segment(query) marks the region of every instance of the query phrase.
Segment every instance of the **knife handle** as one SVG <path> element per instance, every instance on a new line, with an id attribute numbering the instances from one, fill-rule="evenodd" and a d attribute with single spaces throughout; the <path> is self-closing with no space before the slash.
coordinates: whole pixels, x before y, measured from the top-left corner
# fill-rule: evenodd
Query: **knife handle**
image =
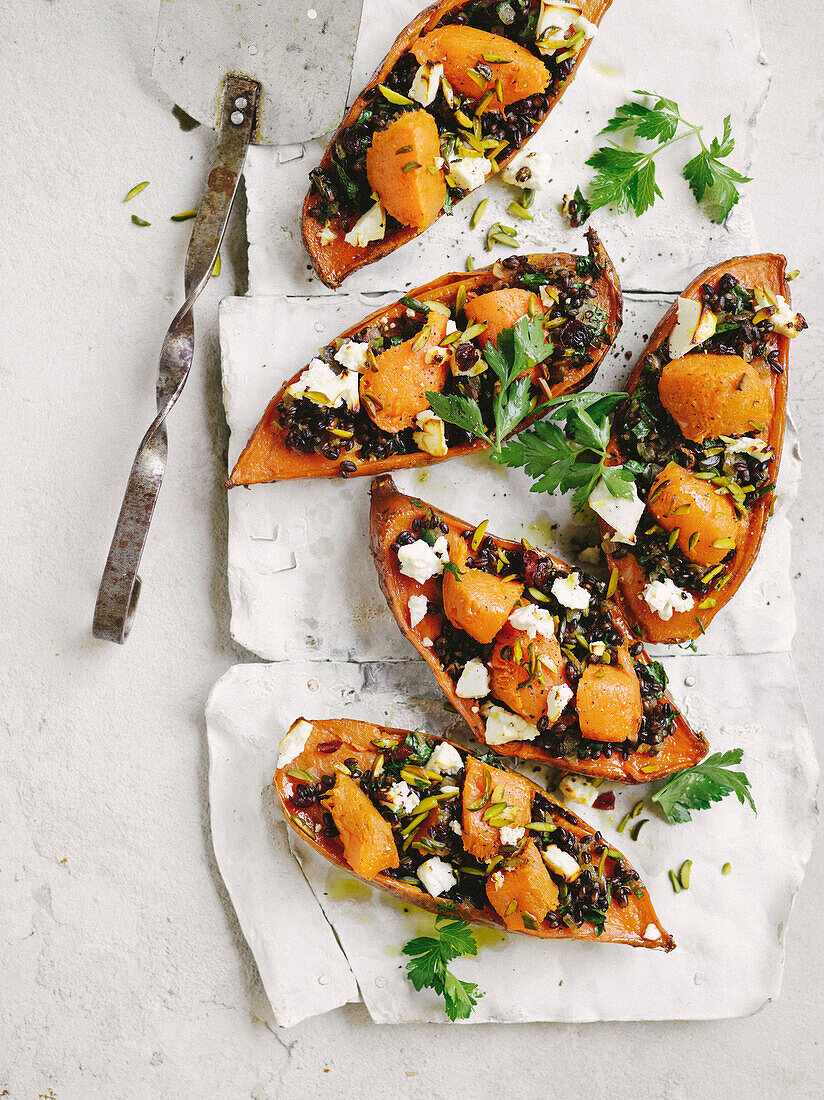
<path id="1" fill-rule="evenodd" d="M 234 202 L 246 156 L 255 127 L 260 85 L 252 79 L 229 73 L 224 88 L 218 144 L 187 251 L 184 282 L 186 299 L 169 326 L 161 351 L 156 386 L 157 415 L 143 437 L 133 463 L 99 589 L 93 623 L 94 637 L 123 644 L 129 633 L 142 587 L 138 570 L 165 469 L 167 454 L 166 417 L 179 397 L 188 376 L 194 354 L 194 328 L 193 305 L 211 276 Z"/>

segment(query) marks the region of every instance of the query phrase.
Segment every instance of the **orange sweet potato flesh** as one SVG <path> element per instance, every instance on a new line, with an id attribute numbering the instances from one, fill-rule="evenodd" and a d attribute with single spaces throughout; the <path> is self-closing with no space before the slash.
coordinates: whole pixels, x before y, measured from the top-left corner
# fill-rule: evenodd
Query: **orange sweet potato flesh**
<path id="1" fill-rule="evenodd" d="M 465 309 L 466 316 L 473 324 L 486 322 L 487 327 L 477 340 L 483 348 L 490 341 L 497 347 L 497 339 L 503 329 L 513 327 L 522 317 L 543 314 L 545 310 L 538 295 L 533 292 L 519 288 L 514 288 L 488 292 L 467 302 Z"/>
<path id="2" fill-rule="evenodd" d="M 576 704 L 581 730 L 585 736 L 603 742 L 619 742 L 635 738 L 641 726 L 643 711 L 639 681 L 625 642 L 619 653 L 619 665 L 587 665 L 577 685 Z"/>
<path id="3" fill-rule="evenodd" d="M 340 774 L 331 763 L 340 751 L 345 757 L 356 758 L 364 769 L 371 768 L 379 752 L 371 743 L 375 740 L 392 740 L 399 744 L 409 731 L 348 719 L 311 719 L 312 731 L 305 750 L 285 767 L 278 767 L 273 782 L 287 822 L 300 838 L 332 864 L 395 896 L 404 904 L 436 912 L 443 902 L 410 883 L 404 882 L 378 871 L 372 879 L 358 873 L 348 861 L 341 837 L 326 837 L 323 832 L 323 805 L 299 806 L 294 801 L 297 787 L 306 779 L 288 774 L 296 769 L 307 771 L 316 782 L 326 775 L 335 775 L 337 788 Z M 641 897 L 631 895 L 626 908 L 610 907 L 605 930 L 598 941 L 669 951 L 676 945 L 657 918 L 648 891 Z M 504 777 L 512 798 L 519 798 L 530 806 L 537 793 L 549 801 L 552 821 L 570 831 L 578 838 L 592 837 L 595 831 L 579 817 L 558 803 L 534 782 L 507 770 L 492 768 L 491 773 Z M 466 902 L 457 902 L 454 911 L 455 918 L 507 930 L 507 925 L 491 904 L 479 908 Z M 597 940 L 593 926 L 551 928 L 545 921 L 534 932 L 519 926 L 509 929 L 548 939 Z M 481 764 L 458 745 L 452 745 L 464 756 L 468 772 Z M 651 924 L 659 931 L 658 940 L 646 939 L 643 934 Z M 330 753 L 318 751 L 339 742 L 341 749 Z M 612 860 L 607 859 L 607 869 L 611 870 Z"/>
<path id="4" fill-rule="evenodd" d="M 544 920 L 547 912 L 556 910 L 558 903 L 558 888 L 550 875 L 534 841 L 529 841 L 521 852 L 519 866 L 493 875 L 487 880 L 486 891 L 489 901 L 509 931 L 527 931 L 522 914 L 527 913 L 539 922 Z M 509 912 L 513 899 L 516 907 Z"/>
<path id="5" fill-rule="evenodd" d="M 769 422 L 773 411 L 773 399 L 770 378 L 772 372 L 765 366 L 747 362 L 739 356 L 711 354 L 690 354 L 667 364 L 663 369 L 658 388 L 661 402 L 676 422 L 685 437 L 696 442 L 722 435 L 744 435 Z"/>
<path id="6" fill-rule="evenodd" d="M 462 824 L 464 848 L 480 860 L 489 860 L 498 852 L 500 845 L 500 829 L 483 820 L 483 810 L 470 810 L 472 806 L 482 799 L 485 792 L 489 793 L 500 787 L 503 793 L 500 800 L 505 801 L 513 812 L 512 827 L 523 827 L 530 821 L 532 800 L 534 792 L 530 782 L 517 773 L 483 764 L 472 757 L 466 757 L 466 777 L 462 794 Z"/>
<path id="7" fill-rule="evenodd" d="M 397 469 L 426 466 L 486 449 L 487 444 L 479 440 L 450 448 L 446 458 L 439 458 L 422 451 L 380 459 L 362 459 L 356 451 L 333 461 L 320 454 L 301 454 L 286 445 L 286 434 L 279 422 L 277 408 L 287 389 L 303 372 L 305 365 L 278 389 L 238 459 L 226 484 L 226 488 L 299 478 L 326 478 L 340 476 L 341 461 L 351 460 L 357 469 L 348 476 L 371 476 Z M 589 253 L 604 271 L 593 285 L 597 296 L 590 301 L 607 315 L 607 344 L 595 352 L 592 363 L 567 369 L 563 380 L 549 387 L 553 398 L 580 391 L 592 381 L 621 326 L 623 301 L 617 272 L 594 230 L 587 231 Z M 495 264 L 472 273 L 451 273 L 408 292 L 410 296 L 423 300 L 440 302 L 454 309 L 458 289 L 463 285 L 469 294 L 500 288 L 516 281 L 516 275 Z M 576 257 L 570 254 L 531 254 L 526 257 L 538 271 L 561 271 L 574 276 Z M 353 337 L 367 326 L 382 324 L 399 317 L 408 308 L 399 301 L 375 312 L 339 335 L 341 340 Z M 533 415 L 524 420 L 518 430 L 528 427 L 537 418 Z"/>
<path id="8" fill-rule="evenodd" d="M 367 366 L 361 376 L 360 394 L 368 414 L 374 423 L 383 430 L 392 433 L 414 426 L 416 416 L 429 406 L 425 395 L 427 391 L 442 392 L 449 372 L 448 362 L 431 355 L 431 349 L 438 346 L 446 331 L 447 318 L 439 312 L 431 311 L 427 314 L 426 327 L 429 335 L 420 343 L 421 333 L 377 355 L 374 366 Z"/>
<path id="9" fill-rule="evenodd" d="M 444 613 L 454 625 L 465 631 L 482 644 L 490 643 L 504 625 L 523 593 L 523 585 L 516 581 L 507 581 L 478 569 L 466 568 L 467 548 L 464 539 L 451 539 L 450 544 L 450 558 L 462 572 L 458 579 L 451 570 L 445 573 L 442 584 L 442 594 Z"/>
<path id="10" fill-rule="evenodd" d="M 335 784 L 329 795 L 323 799 L 340 834 L 346 860 L 355 872 L 364 879 L 371 880 L 381 871 L 399 866 L 399 856 L 390 825 L 382 816 L 354 779 L 342 772 L 338 772 Z"/>
<path id="11" fill-rule="evenodd" d="M 680 530 L 675 544 L 689 560 L 704 566 L 717 566 L 729 553 L 731 548 L 714 545 L 720 540 L 737 540 L 742 530 L 742 525 L 728 496 L 717 494 L 713 484 L 700 480 L 675 462 L 669 462 L 653 482 L 650 494 L 649 509 L 659 525 L 667 531 Z"/>
<path id="12" fill-rule="evenodd" d="M 688 612 L 675 612 L 670 620 L 664 621 L 648 607 L 641 596 L 647 579 L 631 552 L 619 558 L 607 553 L 608 564 L 618 570 L 618 590 L 615 598 L 627 620 L 640 630 L 644 638 L 652 643 L 678 644 L 697 638 L 705 632 L 714 617 L 734 596 L 757 557 L 772 505 L 773 494 L 766 494 L 750 509 L 738 533 L 736 554 L 729 574 L 730 580 L 722 590 L 712 592 L 716 602 L 713 607 L 695 608 Z M 790 291 L 786 276 L 786 257 L 776 254 L 762 254 L 752 256 L 736 257 L 704 270 L 681 295 L 699 302 L 703 282 L 714 286 L 723 273 L 729 272 L 747 286 L 762 286 L 790 301 Z M 778 474 L 784 435 L 788 381 L 789 339 L 780 335 L 775 335 L 780 373 L 772 373 L 769 381 L 772 398 L 772 415 L 760 436 L 774 449 L 775 456 L 770 465 L 770 480 L 774 482 Z M 626 387 L 627 392 L 632 392 L 639 380 L 645 355 L 655 351 L 669 337 L 677 317 L 676 302 L 660 321 L 633 369 Z M 613 462 L 620 462 L 622 458 L 618 441 L 614 436 L 609 446 Z M 608 540 L 613 530 L 600 520 L 602 535 Z"/>
<path id="13" fill-rule="evenodd" d="M 446 193 L 446 185 L 444 171 L 436 166 L 436 158 L 440 158 L 440 139 L 434 117 L 424 110 L 415 110 L 400 115 L 384 130 L 376 132 L 366 155 L 367 178 L 386 211 L 402 224 L 423 231 L 434 221 L 442 207 Z M 408 168 L 409 163 L 415 163 L 418 167 Z"/>
<path id="14" fill-rule="evenodd" d="M 421 585 L 400 573 L 397 555 L 391 548 L 400 533 L 409 530 L 413 519 L 424 519 L 430 506 L 424 501 L 399 492 L 390 476 L 382 476 L 372 483 L 370 517 L 370 543 L 381 589 L 401 631 L 431 667 L 438 683 L 450 703 L 461 716 L 477 739 L 484 742 L 486 723 L 479 710 L 477 700 L 460 698 L 455 692 L 455 684 L 430 645 L 441 633 L 443 615 L 439 612 L 428 613 L 414 629 L 409 624 L 408 602 L 409 596 L 424 594 L 433 608 L 439 607 L 442 587 L 439 578 L 433 578 Z M 496 754 L 532 760 L 571 772 L 628 783 L 646 783 L 692 766 L 700 761 L 708 751 L 707 741 L 702 734 L 692 730 L 668 693 L 664 697 L 675 712 L 671 735 L 666 737 L 657 756 L 632 752 L 625 761 L 619 752 L 606 759 L 555 758 L 544 748 L 532 742 L 515 742 L 493 746 Z M 620 608 L 610 602 L 611 620 L 630 646 L 638 641 Z M 449 528 L 451 541 L 463 532 L 474 530 L 475 525 L 436 509 Z M 487 533 L 496 548 L 505 552 L 523 549 L 521 544 Z M 559 569 L 570 570 L 561 560 L 550 556 L 550 561 Z M 649 664 L 650 658 L 643 650 L 637 660 Z M 616 563 L 635 560 L 628 557 Z"/>
<path id="15" fill-rule="evenodd" d="M 418 62 L 443 63 L 445 77 L 459 94 L 480 100 L 489 90 L 496 91 L 496 81 L 500 81 L 501 100 L 494 94 L 484 110 L 501 112 L 505 106 L 530 96 L 542 93 L 549 83 L 550 75 L 545 65 L 528 50 L 504 37 L 464 25 L 452 24 L 437 29 L 417 41 L 412 51 Z M 488 65 L 492 72 L 492 80 L 480 83 L 470 75 L 469 70 L 476 70 L 479 63 Z M 506 59 L 505 61 L 486 61 L 491 57 Z"/>
<path id="16" fill-rule="evenodd" d="M 566 682 L 563 670 L 566 664 L 557 639 L 554 635 L 547 637 L 539 633 L 531 640 L 526 632 L 515 628 L 508 621 L 497 635 L 492 656 L 488 664 L 492 694 L 509 709 L 534 723 L 547 712 L 547 699 L 552 689 Z M 528 662 L 530 645 L 541 663 L 542 680 L 536 677 L 530 680 L 530 674 L 523 662 Z M 521 646 L 522 662 L 516 662 L 515 642 Z"/>
<path id="17" fill-rule="evenodd" d="M 341 461 L 351 460 L 357 469 L 348 476 L 371 476 L 397 469 L 426 466 L 486 449 L 487 445 L 481 439 L 450 448 L 445 460 L 421 451 L 379 459 L 362 459 L 356 451 L 333 461 L 320 454 L 301 454 L 286 445 L 286 434 L 279 422 L 277 408 L 289 386 L 297 380 L 306 367 L 302 368 L 282 385 L 272 399 L 238 459 L 226 484 L 226 488 L 299 478 L 326 478 L 340 476 Z M 597 292 L 592 302 L 607 314 L 607 344 L 595 352 L 592 363 L 567 369 L 563 380 L 549 387 L 553 398 L 580 391 L 593 380 L 603 359 L 621 327 L 623 301 L 617 272 L 594 230 L 587 230 L 588 252 L 604 271 L 592 285 Z M 468 294 L 481 293 L 516 281 L 516 275 L 494 264 L 472 273 L 451 273 L 409 292 L 410 296 L 423 300 L 440 302 L 454 309 L 459 287 L 464 286 Z M 530 254 L 526 257 L 538 271 L 560 271 L 574 276 L 576 257 L 570 254 Z M 367 326 L 386 323 L 405 313 L 406 305 L 396 302 L 375 312 L 339 335 L 341 340 L 353 337 Z M 531 416 L 524 421 L 518 430 L 528 427 L 537 417 Z"/>
<path id="18" fill-rule="evenodd" d="M 301 220 L 302 236 L 316 274 L 328 286 L 336 288 L 354 271 L 389 254 L 418 235 L 419 230 L 411 225 L 403 226 L 399 231 L 363 248 L 348 244 L 344 238 L 345 232 L 341 229 L 330 244 L 322 240 L 323 224 L 312 215 L 322 201 L 321 197 L 310 190 L 304 201 Z M 357 119 L 368 104 L 367 95 L 384 82 L 402 55 L 414 50 L 419 40 L 434 31 L 440 22 L 466 5 L 469 0 L 443 0 L 427 8 L 414 18 L 400 34 L 364 91 L 354 102 L 330 142 L 319 166 L 328 170 L 332 161 L 332 152 L 343 131 Z M 544 121 L 572 81 L 591 43 L 587 42 L 574 58 L 570 75 L 549 93 L 549 110 Z M 598 25 L 613 0 L 582 0 L 580 5 L 585 16 Z M 523 143 L 497 162 L 503 168 L 523 147 Z M 439 211 L 436 217 L 441 217 L 444 211 Z"/>

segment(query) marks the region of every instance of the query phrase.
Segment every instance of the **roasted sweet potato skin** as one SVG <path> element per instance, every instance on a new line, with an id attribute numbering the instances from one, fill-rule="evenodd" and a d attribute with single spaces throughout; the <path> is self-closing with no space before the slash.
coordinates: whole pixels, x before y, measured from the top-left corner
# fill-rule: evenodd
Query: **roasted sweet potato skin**
<path id="1" fill-rule="evenodd" d="M 417 236 L 420 231 L 411 226 L 405 226 L 392 236 L 361 249 L 349 244 L 340 235 L 330 245 L 321 242 L 322 225 L 311 214 L 321 200 L 310 190 L 304 201 L 301 221 L 303 240 L 318 278 L 333 289 L 339 287 L 349 274 L 380 259 Z M 319 165 L 325 169 L 331 164 L 333 148 L 343 131 L 360 116 L 366 104 L 365 94 L 384 82 L 403 53 L 410 52 L 421 38 L 435 29 L 442 19 L 466 4 L 468 0 L 440 0 L 417 15 L 400 34 L 367 86 L 354 102 L 332 139 Z M 592 22 L 598 24 L 613 0 L 581 0 L 582 13 Z M 589 47 L 589 42 L 578 52 L 573 70 L 551 98 L 549 114 L 573 79 Z M 498 162 L 504 168 L 525 143 L 523 143 Z"/>
<path id="2" fill-rule="evenodd" d="M 286 821 L 298 836 L 332 864 L 411 905 L 433 912 L 441 908 L 444 902 L 410 884 L 380 872 L 368 880 L 357 874 L 345 860 L 340 839 L 326 837 L 309 812 L 295 803 L 296 790 L 302 780 L 289 775 L 290 770 L 301 769 L 317 777 L 334 774 L 334 765 L 328 762 L 340 753 L 347 757 L 356 757 L 366 769 L 371 769 L 379 750 L 372 748 L 371 755 L 362 747 L 373 739 L 404 738 L 408 731 L 349 719 L 310 720 L 312 732 L 305 750 L 284 767 L 277 767 L 273 782 Z M 631 893 L 625 908 L 611 905 L 603 934 L 598 938 L 593 926 L 587 925 L 572 930 L 565 926 L 553 929 L 545 920 L 535 931 L 514 927 L 508 930 L 523 932 L 537 938 L 587 940 L 618 943 L 670 952 L 675 946 L 674 940 L 664 929 L 655 913 L 648 891 L 640 898 Z M 537 784 L 514 773 L 509 773 L 531 801 L 538 793 L 551 804 L 553 821 L 579 838 L 594 835 L 594 830 L 578 816 L 556 802 Z M 479 924 L 505 929 L 506 925 L 491 904 L 479 909 L 465 902 L 457 902 L 454 908 L 455 917 Z M 325 747 L 339 742 L 340 748 L 333 754 L 318 753 L 318 745 Z M 656 940 L 645 938 L 644 933 L 651 924 L 660 934 Z M 463 755 L 467 754 L 459 745 L 453 745 Z"/>
<path id="3" fill-rule="evenodd" d="M 271 401 L 238 459 L 226 484 L 226 488 L 300 478 L 325 478 L 341 476 L 341 462 L 350 457 L 357 469 L 347 476 L 372 476 L 398 469 L 426 466 L 486 449 L 486 444 L 480 440 L 451 448 L 446 458 L 438 458 L 421 451 L 379 459 L 359 460 L 357 455 L 331 460 L 318 453 L 301 454 L 286 445 L 285 432 L 279 423 L 277 409 L 288 386 L 296 382 L 304 370 L 304 366 L 282 385 Z M 623 302 L 619 280 L 613 264 L 593 229 L 586 233 L 590 254 L 603 270 L 601 277 L 592 284 L 597 292 L 592 304 L 604 310 L 608 318 L 606 327 L 608 343 L 597 351 L 592 362 L 584 367 L 568 370 L 562 382 L 551 387 L 552 396 L 557 397 L 580 391 L 593 380 L 603 359 L 621 327 Z M 517 283 L 517 274 L 494 264 L 473 273 L 451 273 L 409 292 L 411 297 L 441 302 L 453 308 L 460 286 L 464 286 L 468 293 L 479 294 Z M 538 271 L 557 269 L 574 275 L 576 257 L 570 254 L 531 254 L 527 258 Z M 350 338 L 370 324 L 379 324 L 399 316 L 406 308 L 400 301 L 377 311 L 339 335 L 343 339 Z M 529 417 L 518 430 L 530 425 L 536 417 Z"/>
<path id="4" fill-rule="evenodd" d="M 611 568 L 618 569 L 618 589 L 615 598 L 626 620 L 639 630 L 647 641 L 658 644 L 678 644 L 695 639 L 705 632 L 713 619 L 734 596 L 756 559 L 771 511 L 773 496 L 767 493 L 750 509 L 742 526 L 740 541 L 730 572 L 730 580 L 722 590 L 713 593 L 717 603 L 711 607 L 696 607 L 686 612 L 675 612 L 670 620 L 664 621 L 648 607 L 642 596 L 646 583 L 645 573 L 630 552 L 616 557 L 613 551 L 606 555 Z M 708 283 L 713 286 L 726 271 L 747 286 L 763 286 L 790 301 L 789 285 L 786 278 L 786 258 L 776 253 L 736 257 L 707 269 L 691 282 L 681 296 L 700 301 L 702 284 Z M 779 373 L 773 373 L 770 382 L 772 393 L 772 416 L 761 436 L 774 449 L 770 480 L 774 482 L 778 474 L 784 437 L 788 383 L 789 338 L 777 335 Z M 653 352 L 668 339 L 677 319 L 677 301 L 670 308 L 658 324 L 632 371 L 625 388 L 630 394 L 639 382 L 645 356 Z M 610 445 L 612 461 L 617 463 L 623 460 L 619 442 L 614 433 Z M 609 539 L 612 529 L 600 520 L 603 538 Z"/>
<path id="5" fill-rule="evenodd" d="M 435 577 L 422 586 L 400 573 L 396 554 L 390 549 L 398 535 L 410 527 L 413 519 L 425 517 L 428 505 L 399 491 L 390 477 L 382 476 L 373 481 L 370 517 L 370 544 L 381 588 L 401 631 L 430 666 L 444 694 L 479 740 L 484 742 L 485 722 L 474 699 L 463 699 L 456 694 L 454 682 L 438 659 L 431 644 L 441 633 L 442 615 L 429 613 L 414 629 L 410 625 L 407 607 L 409 596 L 423 593 L 430 602 L 437 602 L 438 583 Z M 647 783 L 696 764 L 706 755 L 709 746 L 703 735 L 692 730 L 667 692 L 664 697 L 674 709 L 673 734 L 665 739 L 657 756 L 651 757 L 644 753 L 632 753 L 625 761 L 617 754 L 592 760 L 553 757 L 542 747 L 532 742 L 513 742 L 493 747 L 496 754 L 532 760 L 570 772 L 601 777 L 624 783 Z M 613 621 L 630 646 L 638 641 L 618 607 L 612 609 Z M 457 534 L 475 529 L 470 523 L 438 510 L 451 531 Z M 494 537 L 495 546 L 504 551 L 519 549 L 521 544 Z M 558 568 L 569 569 L 561 560 L 551 558 Z M 644 651 L 638 659 L 647 664 L 650 659 Z"/>

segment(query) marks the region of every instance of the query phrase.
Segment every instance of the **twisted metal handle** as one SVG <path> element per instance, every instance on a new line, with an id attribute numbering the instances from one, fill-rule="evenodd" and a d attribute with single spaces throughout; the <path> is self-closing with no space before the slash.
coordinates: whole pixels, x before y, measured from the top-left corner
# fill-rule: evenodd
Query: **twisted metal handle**
<path id="1" fill-rule="evenodd" d="M 226 78 L 217 150 L 191 236 L 185 264 L 185 300 L 168 329 L 161 351 L 156 386 L 157 414 L 143 438 L 135 456 L 98 593 L 93 622 L 93 636 L 123 644 L 131 628 L 141 588 L 138 570 L 165 469 L 168 445 L 165 419 L 180 395 L 189 373 L 194 353 L 194 328 L 193 305 L 210 278 L 229 218 L 255 124 L 260 85 L 249 78 L 231 74 Z"/>

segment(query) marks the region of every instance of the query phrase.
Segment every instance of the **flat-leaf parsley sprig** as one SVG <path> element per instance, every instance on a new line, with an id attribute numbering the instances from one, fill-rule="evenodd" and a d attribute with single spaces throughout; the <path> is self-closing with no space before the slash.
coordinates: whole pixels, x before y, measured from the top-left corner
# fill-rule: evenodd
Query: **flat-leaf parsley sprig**
<path id="1" fill-rule="evenodd" d="M 574 214 L 570 203 L 570 215 L 573 225 L 582 225 L 593 210 L 614 204 L 621 213 L 633 208 L 638 217 L 647 211 L 662 195 L 656 179 L 655 157 L 666 148 L 687 138 L 696 138 L 700 147 L 699 152 L 685 164 L 682 173 L 698 203 L 705 201 L 712 221 L 724 222 L 739 199 L 739 186 L 751 180 L 725 162 L 735 148 L 729 114 L 724 120 L 722 138 L 712 138 L 708 145 L 702 135 L 705 128 L 684 119 L 676 102 L 651 92 L 636 89 L 632 94 L 653 97 L 653 106 L 635 101 L 619 106 L 601 133 L 629 132 L 637 138 L 656 143 L 654 147 L 646 150 L 628 149 L 611 141 L 597 150 L 586 163 L 597 171 L 586 197 L 578 187 L 574 197 Z"/>
<path id="2" fill-rule="evenodd" d="M 511 467 L 523 468 L 534 483 L 530 488 L 531 492 L 573 492 L 573 507 L 576 512 L 583 508 L 597 482 L 602 477 L 611 496 L 629 499 L 633 498 L 634 472 L 627 466 L 606 466 L 607 450 L 610 434 L 610 413 L 627 395 L 622 392 L 588 392 L 555 399 L 541 407 L 550 409 L 547 419 L 539 422 L 530 430 L 509 441 L 496 460 Z M 552 423 L 553 419 L 562 421 L 563 425 Z"/>
<path id="3" fill-rule="evenodd" d="M 448 965 L 452 960 L 464 956 L 476 956 L 478 948 L 471 928 L 466 922 L 439 915 L 435 922 L 435 935 L 430 937 L 419 937 L 411 940 L 401 950 L 411 958 L 406 964 L 409 979 L 417 991 L 429 987 L 444 998 L 446 1015 L 453 1021 L 468 1018 L 478 1001 L 483 995 L 475 983 L 462 981 L 449 971 Z"/>
<path id="4" fill-rule="evenodd" d="M 747 804 L 757 813 L 747 775 L 742 771 L 733 770 L 731 766 L 741 764 L 743 749 L 735 749 L 714 754 L 692 768 L 675 774 L 662 785 L 652 796 L 652 801 L 658 803 L 670 824 L 691 822 L 691 811 L 710 808 L 712 802 L 717 802 L 734 793 L 742 805 Z"/>
<path id="5" fill-rule="evenodd" d="M 485 441 L 499 454 L 504 440 L 532 410 L 530 393 L 532 368 L 552 355 L 553 345 L 545 337 L 541 316 L 521 318 L 513 328 L 504 329 L 497 337 L 497 345 L 489 340 L 483 350 L 483 357 L 496 376 L 499 384 L 492 401 L 493 423 L 490 433 L 484 423 L 483 416 L 477 401 L 464 395 L 427 392 L 426 397 L 433 412 L 443 420 L 460 428 Z"/>

